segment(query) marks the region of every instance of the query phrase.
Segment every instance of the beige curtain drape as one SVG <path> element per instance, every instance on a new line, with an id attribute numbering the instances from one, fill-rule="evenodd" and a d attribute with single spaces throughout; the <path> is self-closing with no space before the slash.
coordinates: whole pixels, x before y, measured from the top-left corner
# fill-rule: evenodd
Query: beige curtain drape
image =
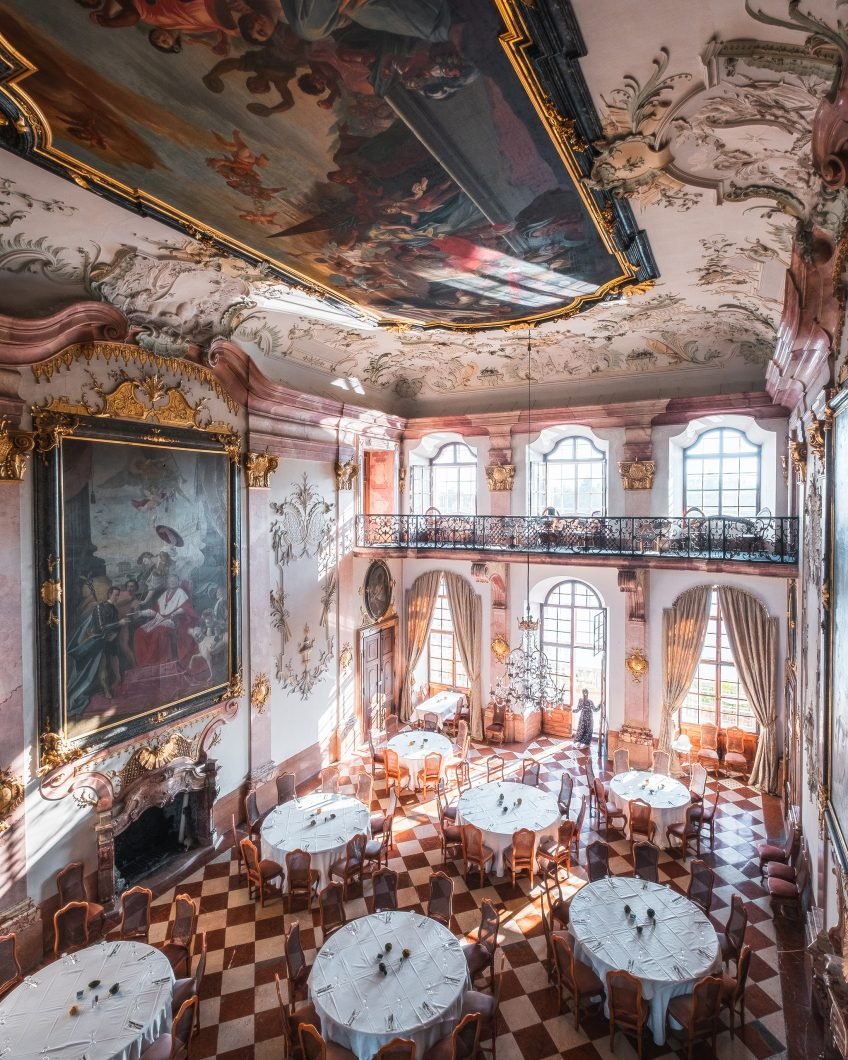
<path id="1" fill-rule="evenodd" d="M 411 691 L 410 680 L 426 646 L 431 621 L 438 593 L 439 583 L 442 571 L 431 571 L 420 575 L 413 583 L 409 591 L 407 604 L 406 641 L 406 668 L 402 684 L 399 716 L 404 721 L 408 721 L 411 714 Z"/>
<path id="2" fill-rule="evenodd" d="M 777 655 L 777 622 L 757 599 L 746 591 L 724 586 L 719 588 L 719 600 L 733 656 L 744 692 L 760 727 L 757 748 L 749 781 L 750 785 L 773 794 L 777 792 L 776 683 Z"/>
<path id="3" fill-rule="evenodd" d="M 682 703 L 692 683 L 700 658 L 705 638 L 712 590 L 710 586 L 698 586 L 681 594 L 671 607 L 663 610 L 662 631 L 663 702 L 659 746 L 660 751 L 671 752 L 672 720 Z"/>
<path id="4" fill-rule="evenodd" d="M 483 736 L 483 719 L 481 689 L 481 655 L 482 603 L 479 594 L 475 592 L 466 579 L 457 574 L 446 572 L 444 576 L 457 644 L 462 662 L 468 676 L 470 685 L 470 731 L 472 738 L 480 740 Z"/>

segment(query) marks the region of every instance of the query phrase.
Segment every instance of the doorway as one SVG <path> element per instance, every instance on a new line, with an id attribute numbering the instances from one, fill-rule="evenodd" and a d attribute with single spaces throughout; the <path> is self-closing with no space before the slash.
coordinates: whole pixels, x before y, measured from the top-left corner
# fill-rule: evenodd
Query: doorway
<path id="1" fill-rule="evenodd" d="M 359 650 L 358 655 L 360 703 L 360 725 L 364 736 L 370 728 L 384 730 L 386 715 L 397 712 L 398 705 L 397 670 L 395 656 L 397 641 L 398 621 L 396 617 L 358 631 Z"/>

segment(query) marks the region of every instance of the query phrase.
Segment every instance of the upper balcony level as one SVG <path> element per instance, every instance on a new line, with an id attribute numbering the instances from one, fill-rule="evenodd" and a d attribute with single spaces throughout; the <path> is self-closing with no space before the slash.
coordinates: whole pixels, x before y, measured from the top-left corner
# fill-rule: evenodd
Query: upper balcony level
<path id="1" fill-rule="evenodd" d="M 430 554 L 434 551 L 461 553 L 465 559 L 476 553 L 498 559 L 522 558 L 529 554 L 540 562 L 607 564 L 675 567 L 735 568 L 737 564 L 764 573 L 792 576 L 798 561 L 798 521 L 796 517 L 727 518 L 718 516 L 673 518 L 661 516 L 576 517 L 439 515 L 433 513 L 420 515 L 358 515 L 355 547 L 365 550 L 383 550 L 400 555 Z"/>

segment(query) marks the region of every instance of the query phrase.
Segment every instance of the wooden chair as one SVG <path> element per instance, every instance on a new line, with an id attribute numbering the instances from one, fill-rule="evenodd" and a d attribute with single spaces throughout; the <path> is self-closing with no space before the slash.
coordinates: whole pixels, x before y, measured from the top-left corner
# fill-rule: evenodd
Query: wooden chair
<path id="1" fill-rule="evenodd" d="M 687 1059 L 692 1060 L 694 1042 L 702 1040 L 710 1039 L 712 1057 L 716 1055 L 716 1039 L 720 1026 L 719 1018 L 722 994 L 722 979 L 717 976 L 706 976 L 696 983 L 692 994 L 680 995 L 672 998 L 668 1005 L 666 1022 L 669 1033 L 681 1034 L 672 1028 L 672 1020 L 682 1027 L 682 1035 L 687 1042 Z"/>
<path id="2" fill-rule="evenodd" d="M 720 938 L 721 954 L 726 969 L 730 960 L 737 962 L 743 945 L 748 919 L 747 911 L 741 897 L 734 893 L 731 897 L 731 910 L 723 934 Z"/>
<path id="3" fill-rule="evenodd" d="M 634 876 L 655 883 L 659 882 L 658 864 L 660 852 L 658 847 L 649 842 L 638 842 L 633 846 L 634 868 Z"/>
<path id="4" fill-rule="evenodd" d="M 725 773 L 740 773 L 746 780 L 749 772 L 747 759 L 745 753 L 745 739 L 743 730 L 737 727 L 731 727 L 726 730 L 726 749 L 723 762 Z"/>
<path id="5" fill-rule="evenodd" d="M 492 1060 L 496 1060 L 496 1044 L 498 1033 L 499 1004 L 504 974 L 505 956 L 501 951 L 498 957 L 498 969 L 491 994 L 475 990 L 466 990 L 463 996 L 462 1014 L 475 1013 L 480 1016 L 480 1037 L 484 1040 L 488 1040 L 491 1044 Z"/>
<path id="6" fill-rule="evenodd" d="M 366 834 L 361 833 L 354 836 L 347 842 L 344 856 L 331 864 L 329 874 L 331 878 L 336 877 L 341 879 L 344 887 L 344 899 L 346 902 L 348 895 L 348 888 L 351 883 L 358 881 L 361 887 L 364 864 L 365 849 L 367 842 Z"/>
<path id="7" fill-rule="evenodd" d="M 673 855 L 672 839 L 676 839 L 680 843 L 681 851 L 681 857 L 685 860 L 688 854 L 688 849 L 691 843 L 695 846 L 697 856 L 700 857 L 700 827 L 699 806 L 691 805 L 687 808 L 685 821 L 672 824 L 666 827 L 666 836 L 668 852 Z"/>
<path id="8" fill-rule="evenodd" d="M 305 1060 L 356 1060 L 357 1054 L 335 1043 L 325 1041 L 317 1027 L 309 1023 L 303 1023 L 298 1026 L 298 1036 L 302 1055 Z"/>
<path id="9" fill-rule="evenodd" d="M 511 871 L 513 887 L 515 886 L 516 876 L 523 871 L 527 871 L 530 878 L 530 886 L 533 888 L 535 860 L 534 856 L 536 839 L 535 833 L 529 829 L 523 828 L 513 833 L 512 847 L 505 855 L 505 862 Z"/>
<path id="10" fill-rule="evenodd" d="M 784 844 L 777 844 L 767 841 L 757 845 L 758 860 L 762 881 L 765 877 L 766 866 L 773 861 L 779 863 L 788 864 L 795 850 L 800 848 L 800 832 L 799 828 L 788 830 Z"/>
<path id="11" fill-rule="evenodd" d="M 398 887 L 398 872 L 388 868 L 381 868 L 374 873 L 372 877 L 373 894 L 372 903 L 372 913 L 384 911 L 393 911 L 398 909 L 397 891 Z"/>
<path id="12" fill-rule="evenodd" d="M 458 728 L 457 742 L 454 748 L 455 758 L 466 762 L 470 746 L 470 734 L 468 724 L 464 719 L 460 721 Z"/>
<path id="13" fill-rule="evenodd" d="M 424 731 L 435 732 L 439 729 L 439 714 L 432 712 L 425 712 L 418 727 Z"/>
<path id="14" fill-rule="evenodd" d="M 137 886 L 123 892 L 120 899 L 121 916 L 118 931 L 119 938 L 123 940 L 140 940 L 147 942 L 149 937 L 152 897 L 152 891 L 148 888 Z"/>
<path id="15" fill-rule="evenodd" d="M 463 708 L 464 699 L 460 697 L 457 701 L 457 706 L 454 714 L 443 721 L 442 726 L 442 731 L 446 736 L 459 738 L 460 723 L 467 718 L 467 713 Z"/>
<path id="16" fill-rule="evenodd" d="M 398 799 L 397 792 L 394 788 L 389 794 L 389 799 L 386 813 L 380 812 L 372 813 L 370 818 L 371 836 L 375 837 L 381 834 L 384 830 L 386 825 L 386 821 L 391 818 L 390 825 L 393 825 L 393 821 L 398 809 Z"/>
<path id="17" fill-rule="evenodd" d="M 642 995 L 642 985 L 639 979 L 624 970 L 609 970 L 606 975 L 606 994 L 609 1014 L 610 1030 L 610 1051 L 613 1052 L 616 1033 L 622 1031 L 635 1037 L 637 1041 L 638 1058 L 642 1060 L 643 1052 L 643 1034 L 650 1012 L 650 1007 Z"/>
<path id="18" fill-rule="evenodd" d="M 575 828 L 573 837 L 574 855 L 575 860 L 579 860 L 579 853 L 582 831 L 586 815 L 588 801 L 587 796 L 581 796 L 581 802 L 579 811 L 575 820 Z"/>
<path id="19" fill-rule="evenodd" d="M 324 941 L 336 930 L 347 923 L 343 894 L 343 887 L 341 883 L 332 881 L 318 892 L 318 900 L 322 937 Z"/>
<path id="20" fill-rule="evenodd" d="M 718 748 L 718 727 L 712 724 L 702 723 L 700 727 L 700 745 L 697 755 L 697 762 L 713 769 L 713 774 L 717 779 L 720 763 Z"/>
<path id="21" fill-rule="evenodd" d="M 418 771 L 417 778 L 418 786 L 426 798 L 427 789 L 432 787 L 435 791 L 441 777 L 443 758 L 441 754 L 436 751 L 426 754 L 424 768 Z"/>
<path id="22" fill-rule="evenodd" d="M 443 864 L 447 863 L 449 850 L 453 849 L 461 857 L 465 857 L 465 850 L 462 827 L 455 824 L 454 820 L 447 818 L 444 813 L 440 802 L 438 806 L 439 820 L 439 830 L 442 847 Z"/>
<path id="23" fill-rule="evenodd" d="M 570 875 L 571 865 L 571 852 L 574 841 L 575 822 L 568 819 L 560 822 L 556 839 L 547 838 L 540 841 L 537 851 L 537 860 L 541 872 L 545 872 L 550 864 L 558 871 L 564 865 L 566 872 L 566 876 Z"/>
<path id="24" fill-rule="evenodd" d="M 306 897 L 307 909 L 311 911 L 313 897 L 317 892 L 318 884 L 320 880 L 320 871 L 311 868 L 311 853 L 300 848 L 293 851 L 288 851 L 285 856 L 285 873 L 287 881 L 287 888 L 286 895 L 288 908 L 291 913 L 294 906 L 294 902 L 297 897 Z"/>
<path id="25" fill-rule="evenodd" d="M 670 754 L 665 751 L 654 750 L 652 754 L 652 772 L 656 774 L 668 775 L 670 766 Z"/>
<path id="26" fill-rule="evenodd" d="M 454 885 L 452 879 L 446 874 L 440 871 L 431 873 L 429 880 L 429 894 L 427 906 L 427 916 L 441 923 L 449 929 L 451 925 Z"/>
<path id="27" fill-rule="evenodd" d="M 397 1037 L 381 1047 L 374 1055 L 374 1060 L 416 1060 L 416 1045 L 413 1040 Z M 430 1055 L 429 1050 L 426 1056 Z"/>
<path id="28" fill-rule="evenodd" d="M 774 876 L 768 876 L 766 880 L 766 886 L 776 914 L 781 913 L 785 914 L 790 907 L 796 910 L 799 914 L 803 913 L 803 907 L 806 889 L 809 878 L 809 868 L 806 855 L 802 852 L 799 858 L 798 868 L 794 880 L 787 880 Z"/>
<path id="29" fill-rule="evenodd" d="M 408 767 L 401 765 L 397 752 L 390 748 L 386 748 L 385 753 L 385 766 L 387 787 L 390 791 L 393 786 L 399 795 L 404 784 L 409 788 L 411 781 L 410 773 Z"/>
<path id="30" fill-rule="evenodd" d="M 492 754 L 486 758 L 487 783 L 497 780 L 503 781 L 505 776 L 504 771 L 504 760 L 499 754 Z"/>
<path id="31" fill-rule="evenodd" d="M 631 852 L 632 853 L 637 836 L 644 836 L 649 843 L 653 843 L 655 838 L 657 826 L 652 817 L 652 808 L 647 802 L 641 799 L 636 799 L 628 802 Z"/>
<path id="32" fill-rule="evenodd" d="M 705 913 L 709 914 L 712 902 L 713 889 L 715 884 L 715 872 L 703 861 L 699 859 L 692 861 L 690 868 L 691 874 L 687 895 L 690 900 L 702 908 Z"/>
<path id="33" fill-rule="evenodd" d="M 560 1012 L 564 1000 L 570 1001 L 574 1011 L 574 1024 L 575 1030 L 579 1029 L 581 1017 L 597 998 L 596 1003 L 602 1006 L 605 998 L 605 988 L 603 983 L 590 967 L 575 959 L 572 949 L 564 933 L 554 933 L 552 938 Z"/>
<path id="34" fill-rule="evenodd" d="M 306 960 L 301 941 L 299 921 L 295 920 L 286 934 L 284 943 L 287 972 L 288 996 L 290 1013 L 294 1014 L 297 1001 L 306 997 L 308 980 L 311 969 Z"/>
<path id="35" fill-rule="evenodd" d="M 425 1060 L 474 1060 L 478 1054 L 481 1025 L 481 1017 L 479 1013 L 469 1012 L 463 1016 L 450 1035 L 437 1042 L 425 1055 Z M 410 1060 L 415 1060 L 414 1045 Z"/>
<path id="36" fill-rule="evenodd" d="M 189 1044 L 197 1018 L 196 1011 L 200 1000 L 195 996 L 191 996 L 183 1003 L 173 1020 L 170 1032 L 161 1035 L 141 1053 L 141 1060 L 187 1060 L 189 1053 Z"/>
<path id="37" fill-rule="evenodd" d="M 57 957 L 62 953 L 69 953 L 86 947 L 89 941 L 88 928 L 88 908 L 86 902 L 76 902 L 72 901 L 61 907 L 54 915 L 54 953 Z"/>
<path id="38" fill-rule="evenodd" d="M 238 879 L 240 884 L 244 871 L 244 865 L 240 847 L 240 841 L 243 837 L 236 824 L 235 813 L 231 814 L 231 825 L 232 845 L 235 849 L 238 861 Z"/>
<path id="39" fill-rule="evenodd" d="M 384 758 L 385 752 L 384 748 L 376 748 L 373 741 L 372 731 L 369 726 L 367 734 L 367 740 L 371 765 L 371 769 L 372 777 L 376 779 L 378 771 L 382 772 L 385 776 L 385 762 Z"/>
<path id="40" fill-rule="evenodd" d="M 608 844 L 600 840 L 596 840 L 589 844 L 586 849 L 588 882 L 595 882 L 609 875 L 609 856 L 610 848 Z"/>
<path id="41" fill-rule="evenodd" d="M 194 975 L 190 975 L 185 978 L 176 980 L 172 988 L 172 1011 L 178 1011 L 189 998 L 194 997 L 198 999 L 198 1005 L 195 1009 L 195 1034 L 200 1028 L 200 1018 L 199 1003 L 201 986 L 205 974 L 208 952 L 206 933 L 204 932 L 199 935 L 200 943 L 200 951 Z"/>
<path id="42" fill-rule="evenodd" d="M 564 899 L 560 879 L 549 867 L 544 874 L 543 885 L 540 890 L 540 905 L 541 919 L 546 942 L 546 957 L 545 964 L 549 982 L 556 982 L 555 958 L 553 950 L 553 935 L 558 931 L 569 931 L 570 899 Z M 552 892 L 556 888 L 556 898 L 552 897 Z M 547 912 L 545 906 L 547 901 L 548 907 Z"/>
<path id="43" fill-rule="evenodd" d="M 266 886 L 270 886 L 273 880 L 279 879 L 279 893 L 282 901 L 283 895 L 282 889 L 284 870 L 280 864 L 270 859 L 260 859 L 257 847 L 249 838 L 241 839 L 240 846 L 243 860 L 246 868 L 249 896 L 254 898 L 258 892 L 261 904 L 264 908 L 264 902 Z"/>
<path id="44" fill-rule="evenodd" d="M 388 863 L 392 842 L 393 822 L 391 818 L 386 818 L 382 834 L 375 838 L 366 842 L 363 858 L 363 870 L 370 869 L 372 873 L 378 870 L 383 866 L 388 867 Z"/>
<path id="45" fill-rule="evenodd" d="M 402 728 L 400 720 L 396 714 L 390 714 L 386 716 L 385 723 L 385 736 L 387 741 L 391 739 L 399 733 Z"/>
<path id="46" fill-rule="evenodd" d="M 535 787 L 539 787 L 540 769 L 540 763 L 527 759 L 522 760 L 521 780 L 521 784 Z"/>
<path id="47" fill-rule="evenodd" d="M 594 779 L 594 792 L 599 815 L 599 822 L 603 819 L 605 834 L 608 835 L 610 828 L 624 832 L 627 819 L 626 814 L 607 799 L 603 784 L 599 778 Z M 620 824 L 615 823 L 620 821 Z"/>
<path id="48" fill-rule="evenodd" d="M 453 764 L 451 767 L 454 774 L 454 780 L 458 796 L 461 796 L 465 791 L 470 790 L 471 786 L 469 765 L 467 761 L 463 760 Z"/>
<path id="49" fill-rule="evenodd" d="M 177 977 L 182 969 L 186 977 L 189 975 L 193 953 L 198 915 L 198 909 L 195 900 L 189 895 L 183 893 L 175 896 L 174 903 L 174 918 L 168 941 L 159 947 L 168 960 Z"/>
<path id="50" fill-rule="evenodd" d="M 574 779 L 568 771 L 562 771 L 560 789 L 558 797 L 558 805 L 559 811 L 563 818 L 568 818 L 570 810 L 570 805 L 573 793 Z"/>
<path id="51" fill-rule="evenodd" d="M 493 708 L 492 720 L 489 725 L 485 726 L 484 733 L 485 739 L 491 744 L 503 744 L 505 741 L 506 717 L 506 704 L 495 704 Z"/>
<path id="52" fill-rule="evenodd" d="M 282 1053 L 283 1057 L 298 1060 L 302 1055 L 298 1033 L 300 1023 L 307 1023 L 316 1028 L 319 1026 L 319 1018 L 315 1009 L 311 1003 L 297 1009 L 293 1015 L 290 1011 L 288 1005 L 283 999 L 279 975 L 275 972 L 274 977 L 279 1010 L 281 1018 L 284 1038 Z"/>
<path id="53" fill-rule="evenodd" d="M 294 800 L 296 797 L 296 776 L 294 772 L 284 772 L 276 777 L 277 804 L 281 805 Z"/>
<path id="54" fill-rule="evenodd" d="M 705 799 L 694 807 L 695 809 L 699 826 L 699 833 L 706 827 L 709 831 L 710 850 L 714 850 L 715 827 L 716 811 L 720 796 L 720 790 L 716 788 L 712 800 L 708 801 Z"/>
<path id="55" fill-rule="evenodd" d="M 89 901 L 85 886 L 83 862 L 79 861 L 70 863 L 57 873 L 56 881 L 60 907 L 73 902 L 84 902 L 87 907 L 87 916 L 89 933 L 103 927 L 104 905 Z"/>
<path id="56" fill-rule="evenodd" d="M 705 794 L 708 775 L 707 771 L 701 763 L 696 763 L 692 771 L 689 790 L 690 797 L 695 804 L 703 801 Z"/>
<path id="57" fill-rule="evenodd" d="M 615 775 L 622 773 L 628 772 L 630 768 L 629 751 L 627 748 L 618 748 L 614 751 L 613 758 L 613 771 Z"/>
<path id="58" fill-rule="evenodd" d="M 437 806 L 441 807 L 440 814 L 450 821 L 455 821 L 458 811 L 458 803 L 452 803 L 448 801 L 446 785 L 443 777 L 439 779 L 436 789 Z"/>
<path id="59" fill-rule="evenodd" d="M 462 948 L 465 956 L 470 978 L 472 982 L 488 969 L 492 982 L 494 978 L 494 966 L 499 928 L 499 912 L 493 903 L 486 898 L 481 905 L 481 919 L 476 941 L 463 943 Z"/>
<path id="60" fill-rule="evenodd" d="M 332 765 L 328 765 L 320 771 L 320 790 L 325 793 L 339 793 L 340 771 L 338 766 Z"/>
<path id="61" fill-rule="evenodd" d="M 356 798 L 366 806 L 370 811 L 373 798 L 373 777 L 368 772 L 363 770 L 357 777 L 355 786 L 356 794 Z"/>
<path id="62" fill-rule="evenodd" d="M 740 949 L 737 961 L 737 970 L 735 978 L 726 973 L 722 974 L 721 1006 L 729 1011 L 731 1039 L 735 1037 L 735 1016 L 739 1015 L 739 1028 L 744 1028 L 745 1012 L 745 992 L 751 957 L 751 948 L 744 944 Z"/>
<path id="63" fill-rule="evenodd" d="M 263 815 L 259 813 L 257 793 L 255 789 L 251 789 L 245 797 L 244 805 L 245 809 L 245 819 L 248 831 L 248 838 L 259 843 L 261 836 L 261 827 L 263 820 Z"/>
<path id="64" fill-rule="evenodd" d="M 487 865 L 494 860 L 494 852 L 484 844 L 482 831 L 471 823 L 465 823 L 461 828 L 463 857 L 465 861 L 465 873 L 466 881 L 473 868 L 479 873 L 479 886 L 482 887 Z"/>
<path id="65" fill-rule="evenodd" d="M 15 932 L 0 937 L 0 998 L 21 982 L 22 978 L 22 972 L 17 955 L 16 938 Z"/>

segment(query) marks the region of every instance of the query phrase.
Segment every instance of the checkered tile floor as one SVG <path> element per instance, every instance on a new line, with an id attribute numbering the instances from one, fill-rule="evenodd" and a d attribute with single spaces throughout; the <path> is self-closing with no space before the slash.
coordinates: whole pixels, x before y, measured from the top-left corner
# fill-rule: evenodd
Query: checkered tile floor
<path id="1" fill-rule="evenodd" d="M 322 942 L 317 909 L 284 914 L 280 898 L 267 899 L 264 909 L 248 897 L 246 886 L 239 883 L 235 852 L 229 850 L 186 879 L 176 889 L 200 899 L 199 931 L 206 931 L 209 955 L 200 1008 L 201 1030 L 192 1045 L 192 1060 L 214 1056 L 225 1060 L 282 1057 L 283 1042 L 274 986 L 274 972 L 284 981 L 283 935 L 293 916 L 299 920 L 307 959 L 311 962 Z M 531 890 L 525 876 L 513 887 L 508 880 L 487 878 L 484 888 L 467 887 L 460 862 L 446 866 L 455 881 L 455 928 L 470 938 L 478 925 L 480 903 L 485 897 L 494 900 L 502 911 L 501 945 L 506 958 L 497 1049 L 498 1059 L 564 1057 L 574 1060 L 610 1056 L 608 1023 L 601 1014 L 591 1017 L 575 1032 L 571 1014 L 559 1014 L 556 990 L 549 984 L 542 960 L 545 954 L 538 885 Z M 766 837 L 764 798 L 735 779 L 722 779 L 714 851 L 704 855 L 719 876 L 711 914 L 716 928 L 723 928 L 734 889 L 746 897 L 749 922 L 746 939 L 753 951 L 746 1001 L 746 1027 L 733 1042 L 727 1030 L 719 1038 L 718 1056 L 736 1058 L 805 1055 L 787 1050 L 779 970 L 782 952 L 802 947 L 797 927 L 776 929 L 767 897 L 760 885 L 754 845 Z M 442 866 L 435 802 L 404 794 L 401 803 L 403 815 L 395 821 L 391 867 L 400 873 L 399 907 L 421 911 L 430 872 Z M 508 773 L 520 769 L 520 759 L 526 755 L 542 762 L 541 785 L 557 793 L 562 769 L 581 774 L 580 760 L 568 756 L 571 745 L 542 737 L 521 750 L 499 749 L 507 761 Z M 155 899 L 151 943 L 165 940 L 174 889 Z M 688 884 L 687 866 L 663 853 L 660 880 L 684 892 Z M 633 869 L 627 839 L 612 831 L 612 872 L 626 872 Z M 486 746 L 478 745 L 470 752 L 472 783 L 485 779 Z M 634 1043 L 619 1033 L 615 1043 L 615 1057 L 636 1056 Z M 367 913 L 365 900 L 354 892 L 348 903 L 348 919 Z M 679 1055 L 654 1045 L 647 1034 L 645 1057 Z M 579 888 L 586 875 L 582 864 L 571 870 L 570 889 Z M 588 819 L 580 849 L 582 862 L 586 843 L 597 837 Z M 387 800 L 382 780 L 376 781 L 375 796 L 384 807 Z M 696 1056 L 708 1056 L 708 1049 L 699 1045 Z M 365 895 L 370 898 L 371 886 L 366 880 Z"/>

